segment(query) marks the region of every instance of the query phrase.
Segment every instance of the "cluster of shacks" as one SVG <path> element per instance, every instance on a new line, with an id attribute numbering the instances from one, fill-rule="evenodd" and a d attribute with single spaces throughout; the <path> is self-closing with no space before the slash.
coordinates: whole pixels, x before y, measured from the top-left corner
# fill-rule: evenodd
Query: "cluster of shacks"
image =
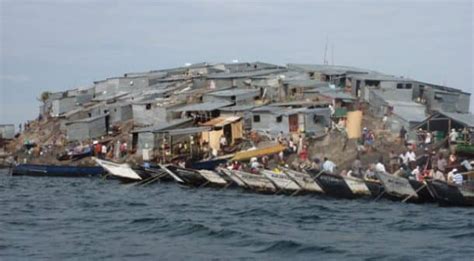
<path id="1" fill-rule="evenodd" d="M 69 141 L 89 140 L 106 135 L 115 125 L 128 121 L 134 125 L 130 135 L 132 146 L 137 149 L 157 147 L 165 137 L 178 137 L 197 133 L 214 147 L 218 147 L 217 137 L 224 135 L 231 141 L 240 137 L 246 129 L 271 135 L 303 133 L 318 136 L 330 128 L 333 120 L 344 117 L 350 111 L 359 109 L 360 103 L 367 103 L 370 111 L 379 118 L 386 117 L 388 128 L 397 133 L 403 125 L 408 131 L 423 126 L 447 133 L 450 128 L 467 128 L 473 131 L 474 117 L 469 112 L 470 93 L 456 89 L 354 67 L 326 65 L 290 64 L 283 66 L 258 62 L 246 63 L 222 63 L 214 64 L 202 63 L 176 68 L 137 73 L 127 73 L 122 76 L 94 82 L 92 86 L 50 94 L 39 109 L 42 117 L 58 117 Z"/>

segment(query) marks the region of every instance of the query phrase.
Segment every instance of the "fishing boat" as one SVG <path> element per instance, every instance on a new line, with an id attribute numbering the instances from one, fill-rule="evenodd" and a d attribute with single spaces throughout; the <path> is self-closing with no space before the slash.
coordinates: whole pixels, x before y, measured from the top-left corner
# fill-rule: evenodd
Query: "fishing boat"
<path id="1" fill-rule="evenodd" d="M 247 188 L 249 188 L 248 187 L 245 182 L 241 180 L 238 176 L 234 175 L 231 170 L 221 167 L 219 167 L 215 170 L 222 175 L 223 179 L 224 179 L 227 181 L 228 185 L 233 184 L 234 184 L 240 187 Z"/>
<path id="2" fill-rule="evenodd" d="M 442 206 L 474 206 L 474 187 L 466 185 L 462 186 L 458 186 L 453 184 L 449 184 L 443 181 L 439 180 L 426 180 L 425 182 L 429 190 L 437 202 Z"/>
<path id="3" fill-rule="evenodd" d="M 411 179 L 408 180 L 408 181 L 413 188 L 417 194 L 419 198 L 418 202 L 436 202 L 436 201 L 432 194 L 429 190 L 426 183 Z"/>
<path id="4" fill-rule="evenodd" d="M 184 168 L 173 165 L 161 165 L 162 168 L 180 184 L 181 184 L 193 187 L 198 187 L 205 186 L 210 183 L 208 179 L 207 179 L 197 171 L 196 170 Z"/>
<path id="5" fill-rule="evenodd" d="M 359 178 L 352 177 L 346 176 L 342 176 L 347 185 L 355 196 L 365 197 L 372 196 L 372 192 L 371 191 L 364 180 Z"/>
<path id="6" fill-rule="evenodd" d="M 144 179 L 134 170 L 127 164 L 120 164 L 109 161 L 103 160 L 93 157 L 93 159 L 97 164 L 103 168 L 111 175 L 120 179 L 125 182 L 130 181 L 140 181 Z"/>
<path id="7" fill-rule="evenodd" d="M 308 173 L 300 172 L 284 168 L 283 171 L 286 175 L 302 188 L 303 191 L 313 193 L 324 193 L 323 189 L 320 187 Z"/>
<path id="8" fill-rule="evenodd" d="M 209 170 L 198 170 L 198 171 L 204 178 L 208 180 L 210 184 L 212 184 L 216 186 L 225 186 L 229 183 L 224 179 L 220 176 L 220 175 L 213 171 Z"/>
<path id="9" fill-rule="evenodd" d="M 285 192 L 292 193 L 303 190 L 302 189 L 302 188 L 285 174 L 284 172 L 278 172 L 267 170 L 262 170 L 261 173 L 262 174 L 276 186 L 280 191 Z"/>
<path id="10" fill-rule="evenodd" d="M 14 175 L 34 176 L 41 177 L 49 176 L 54 177 L 89 177 L 100 176 L 105 174 L 105 170 L 101 167 L 89 167 L 67 166 L 50 165 L 28 164 L 20 164 L 15 166 L 14 166 L 11 173 Z"/>
<path id="11" fill-rule="evenodd" d="M 229 170 L 233 173 L 232 174 L 239 178 L 245 185 L 245 187 L 259 193 L 273 193 L 277 192 L 277 188 L 273 184 L 271 181 L 261 174 L 259 173 L 250 173 L 242 171 L 234 170 Z"/>
<path id="12" fill-rule="evenodd" d="M 384 189 L 384 196 L 390 199 L 395 200 L 405 201 L 409 199 L 412 202 L 419 202 L 419 197 L 417 193 L 410 183 L 408 179 L 401 177 L 382 172 L 375 172 L 377 177 L 383 185 Z"/>
<path id="13" fill-rule="evenodd" d="M 351 189 L 342 176 L 334 174 L 331 174 L 323 172 L 319 172 L 312 170 L 308 170 L 309 172 L 327 195 L 340 198 L 347 198 L 351 199 L 361 196 L 353 193 Z"/>

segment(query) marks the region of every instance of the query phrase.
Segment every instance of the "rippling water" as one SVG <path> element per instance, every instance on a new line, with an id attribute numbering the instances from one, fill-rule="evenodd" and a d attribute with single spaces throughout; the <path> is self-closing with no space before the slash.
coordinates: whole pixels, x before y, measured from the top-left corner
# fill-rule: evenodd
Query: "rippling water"
<path id="1" fill-rule="evenodd" d="M 200 189 L 183 188 L 173 184 L 156 184 L 144 187 L 120 184 L 116 181 L 92 179 L 10 177 L 4 171 L 0 175 L 0 260 L 64 259 L 87 260 L 108 259 L 171 260 L 208 259 L 318 259 L 322 260 L 339 259 L 398 260 L 433 259 L 474 260 L 474 210 L 466 208 L 441 208 L 435 205 L 422 205 L 404 204 L 387 201 L 351 200 L 333 199 L 315 196 L 274 196 L 246 193 L 236 189 L 221 190 L 204 188 Z"/>

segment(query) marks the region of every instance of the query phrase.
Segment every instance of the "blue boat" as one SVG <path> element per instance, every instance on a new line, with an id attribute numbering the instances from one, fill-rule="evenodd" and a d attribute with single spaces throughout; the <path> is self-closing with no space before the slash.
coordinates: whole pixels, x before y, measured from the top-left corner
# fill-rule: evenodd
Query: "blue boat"
<path id="1" fill-rule="evenodd" d="M 12 169 L 12 175 L 36 176 L 41 177 L 47 176 L 56 177 L 90 177 L 101 176 L 107 172 L 101 167 L 89 167 L 67 166 L 48 165 L 30 164 L 19 164 Z"/>

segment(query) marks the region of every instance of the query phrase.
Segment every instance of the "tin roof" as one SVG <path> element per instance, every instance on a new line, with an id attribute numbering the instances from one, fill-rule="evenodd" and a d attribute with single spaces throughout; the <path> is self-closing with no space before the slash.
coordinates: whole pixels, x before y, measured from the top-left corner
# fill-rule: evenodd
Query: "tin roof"
<path id="1" fill-rule="evenodd" d="M 224 126 L 238 121 L 242 118 L 238 116 L 231 116 L 229 117 L 218 117 L 210 120 L 204 123 L 199 124 L 202 126 L 204 126 L 223 127 Z"/>
<path id="2" fill-rule="evenodd" d="M 232 102 L 222 101 L 218 101 L 220 102 L 212 101 L 214 102 L 210 102 L 191 104 L 187 105 L 173 109 L 172 111 L 178 112 L 191 111 L 211 111 L 224 107 L 234 104 Z"/>

